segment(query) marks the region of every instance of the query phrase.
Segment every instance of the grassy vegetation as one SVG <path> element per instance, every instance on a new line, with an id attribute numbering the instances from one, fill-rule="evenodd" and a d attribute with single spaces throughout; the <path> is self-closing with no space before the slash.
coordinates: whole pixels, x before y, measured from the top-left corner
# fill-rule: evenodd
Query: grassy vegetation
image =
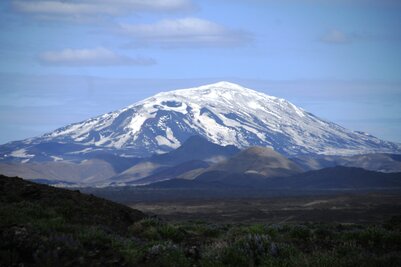
<path id="1" fill-rule="evenodd" d="M 107 201 L 73 192 L 40 186 L 32 190 L 32 185 L 27 186 L 30 191 L 28 198 L 22 188 L 26 182 L 19 181 L 19 190 L 9 191 L 10 186 L 0 182 L 1 195 L 0 216 L 0 266 L 401 266 L 401 217 L 395 217 L 391 220 L 375 224 L 339 224 L 331 223 L 282 224 L 254 223 L 248 224 L 210 223 L 199 221 L 167 222 L 155 217 L 141 217 L 129 218 L 129 210 L 124 217 L 116 210 L 125 208 Z M 84 202 L 78 206 L 68 205 L 68 199 L 76 199 Z M 116 228 L 112 218 L 118 215 L 120 223 Z M 62 196 L 66 197 L 67 201 L 52 199 Z"/>
<path id="2" fill-rule="evenodd" d="M 401 266 L 401 229 L 399 223 L 389 222 L 384 225 L 350 225 L 310 224 L 253 224 L 249 225 L 231 224 L 214 224 L 199 222 L 190 222 L 174 224 L 160 221 L 156 218 L 146 218 L 132 224 L 125 233 L 119 234 L 104 227 L 67 223 L 68 220 L 51 209 L 41 209 L 29 203 L 20 203 L 16 205 L 2 205 L 0 209 L 2 243 L 0 249 L 1 266 L 15 266 L 23 261 L 26 265 L 45 266 L 199 266 Z"/>

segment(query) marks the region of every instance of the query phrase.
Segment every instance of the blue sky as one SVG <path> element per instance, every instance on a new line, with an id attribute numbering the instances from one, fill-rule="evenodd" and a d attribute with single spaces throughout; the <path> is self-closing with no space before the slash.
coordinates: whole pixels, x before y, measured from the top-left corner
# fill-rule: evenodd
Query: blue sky
<path id="1" fill-rule="evenodd" d="M 265 0 L 200 1 L 182 0 L 83 0 L 77 1 L 35 0 L 7 0 L 0 3 L 0 131 L 0 143 L 39 135 L 70 123 L 80 121 L 130 104 L 161 91 L 200 85 L 221 80 L 236 82 L 268 94 L 286 98 L 316 115 L 351 129 L 365 131 L 387 140 L 401 142 L 401 2 L 389 0 L 376 1 L 368 0 L 285 0 L 281 1 Z"/>

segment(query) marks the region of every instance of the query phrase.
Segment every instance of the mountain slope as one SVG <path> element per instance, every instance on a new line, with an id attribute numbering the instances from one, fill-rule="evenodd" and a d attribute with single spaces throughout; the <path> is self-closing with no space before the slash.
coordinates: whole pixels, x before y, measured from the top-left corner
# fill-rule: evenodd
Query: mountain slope
<path id="1" fill-rule="evenodd" d="M 218 162 L 226 159 L 240 151 L 239 149 L 233 146 L 222 146 L 212 143 L 204 138 L 199 136 L 192 136 L 185 141 L 179 148 L 167 153 L 153 156 L 145 159 L 122 172 L 111 179 L 117 183 L 130 182 L 138 181 L 139 184 L 174 178 L 179 175 L 183 175 L 187 172 L 208 167 L 212 163 Z"/>
<path id="2" fill-rule="evenodd" d="M 227 160 L 212 166 L 208 171 L 215 170 L 224 171 L 234 173 L 251 173 L 261 175 L 267 177 L 271 177 L 288 176 L 302 172 L 302 169 L 296 164 L 273 150 L 269 148 L 255 147 L 251 147 L 240 152 Z"/>
<path id="3" fill-rule="evenodd" d="M 165 168 L 153 174 L 141 179 L 130 182 L 127 184 L 134 185 L 141 185 L 146 184 L 172 179 L 184 177 L 189 174 L 201 172 L 205 169 L 210 166 L 207 162 L 198 160 L 192 160 L 187 162 L 186 162 L 170 167 Z"/>
<path id="4" fill-rule="evenodd" d="M 232 145 L 223 146 L 215 144 L 200 136 L 196 135 L 189 138 L 178 148 L 168 153 L 157 155 L 152 156 L 149 161 L 156 162 L 162 164 L 167 164 L 174 165 L 193 160 L 201 160 L 209 162 L 216 162 L 231 156 L 241 151 L 236 147 Z"/>
<path id="5" fill-rule="evenodd" d="M 170 151 L 178 147 L 191 136 L 200 135 L 212 142 L 221 145 L 233 145 L 240 148 L 252 146 L 261 146 L 270 147 L 286 156 L 304 154 L 342 155 L 380 152 L 397 153 L 401 152 L 401 145 L 383 141 L 368 134 L 359 132 L 353 132 L 333 123 L 325 121 L 283 99 L 271 96 L 228 82 L 221 82 L 194 88 L 160 93 L 122 109 L 61 128 L 40 137 L 6 144 L 0 147 L 0 160 L 33 161 L 37 159 L 50 159 L 77 157 L 98 149 L 125 156 L 143 157 Z M 41 148 L 42 143 L 50 143 L 50 147 Z"/>

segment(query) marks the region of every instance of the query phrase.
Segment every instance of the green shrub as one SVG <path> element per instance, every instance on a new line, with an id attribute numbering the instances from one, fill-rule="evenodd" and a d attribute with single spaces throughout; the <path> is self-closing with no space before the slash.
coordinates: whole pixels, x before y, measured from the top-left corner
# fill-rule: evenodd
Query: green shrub
<path id="1" fill-rule="evenodd" d="M 254 224 L 248 227 L 248 232 L 251 234 L 257 234 L 261 235 L 266 234 L 266 228 L 264 224 Z"/>
<path id="2" fill-rule="evenodd" d="M 248 234 L 248 228 L 240 225 L 235 225 L 237 226 L 233 226 L 228 230 L 226 235 L 227 239 L 235 239 L 241 236 Z"/>
<path id="3" fill-rule="evenodd" d="M 111 244 L 111 241 L 110 236 L 101 229 L 100 228 L 95 226 L 90 226 L 92 227 L 82 227 L 78 233 L 78 237 L 81 242 L 85 244 L 103 244 L 101 245 Z"/>
<path id="4" fill-rule="evenodd" d="M 337 253 L 338 257 L 353 257 L 358 255 L 361 253 L 361 249 L 360 247 L 355 240 L 349 240 L 351 241 L 346 241 L 338 244 L 336 248 L 335 249 Z"/>
<path id="5" fill-rule="evenodd" d="M 146 227 L 144 227 L 141 223 L 141 221 L 137 222 L 135 222 L 135 223 L 128 227 L 128 233 L 131 235 L 136 236 L 140 236 Z"/>
<path id="6" fill-rule="evenodd" d="M 318 240 L 330 240 L 332 239 L 334 235 L 333 230 L 328 228 L 327 226 L 318 226 L 313 232 L 313 237 Z"/>
<path id="7" fill-rule="evenodd" d="M 219 237 L 222 231 L 222 229 L 219 225 L 213 224 L 197 224 L 193 229 L 195 232 L 203 237 L 208 238 L 215 238 Z"/>
<path id="8" fill-rule="evenodd" d="M 280 234 L 280 230 L 281 231 L 283 227 L 281 225 L 277 224 L 272 224 L 270 225 L 266 225 L 265 228 L 266 234 L 268 234 L 272 239 L 276 239 Z"/>
<path id="9" fill-rule="evenodd" d="M 53 218 L 59 215 L 52 209 L 48 208 L 44 209 L 38 204 L 25 201 L 21 201 L 23 202 L 2 204 L 0 206 L 0 225 L 4 226 L 28 222 L 33 223 L 37 222 L 39 220 L 45 220 Z"/>
<path id="10" fill-rule="evenodd" d="M 159 243 L 149 247 L 145 253 L 145 265 L 147 266 L 180 267 L 192 266 L 191 265 L 190 261 L 186 258 L 184 253 L 182 249 L 177 245 L 170 242 L 162 242 L 164 243 Z"/>
<path id="11" fill-rule="evenodd" d="M 306 257 L 304 257 L 304 261 L 302 265 L 306 267 L 306 266 L 317 267 L 333 267 L 342 266 L 341 259 L 334 254 L 330 252 L 328 253 L 324 253 L 318 252 Z"/>
<path id="12" fill-rule="evenodd" d="M 134 242 L 133 241 L 121 238 L 114 238 L 112 241 L 112 246 L 113 250 L 117 251 L 124 259 L 127 263 L 134 265 L 141 261 L 144 256 L 144 253 L 140 246 Z"/>
<path id="13" fill-rule="evenodd" d="M 148 226 L 150 227 L 145 228 L 141 234 L 140 236 L 148 240 L 160 240 L 161 238 L 161 237 L 157 228 L 153 226 Z"/>
<path id="14" fill-rule="evenodd" d="M 174 226 L 170 224 L 163 224 L 165 225 L 161 225 L 158 229 L 158 231 L 162 239 L 165 239 L 170 240 L 176 242 L 180 242 L 184 240 L 186 236 L 186 232 L 182 229 L 178 227 Z"/>
<path id="15" fill-rule="evenodd" d="M 272 248 L 273 243 L 271 241 L 270 237 L 266 235 L 252 234 L 247 235 L 237 239 L 234 243 L 229 246 L 223 251 L 222 262 L 231 266 L 252 266 L 260 264 L 262 258 L 268 254 Z"/>
<path id="16" fill-rule="evenodd" d="M 286 243 L 279 243 L 277 244 L 278 252 L 278 256 L 281 258 L 290 258 L 298 256 L 300 253 L 300 252 L 294 245 Z"/>
<path id="17" fill-rule="evenodd" d="M 151 226 L 156 227 L 160 225 L 162 223 L 160 219 L 152 217 L 148 217 L 150 218 L 146 218 L 139 221 L 138 224 L 139 222 L 142 226 L 147 227 Z"/>
<path id="18" fill-rule="evenodd" d="M 62 217 L 54 217 L 56 218 L 38 220 L 35 224 L 40 230 L 45 231 L 55 231 L 68 232 L 69 227 L 68 226 L 66 223 L 64 218 Z"/>
<path id="19" fill-rule="evenodd" d="M 290 236 L 295 239 L 298 239 L 304 241 L 310 238 L 311 236 L 311 232 L 309 228 L 305 226 L 301 225 L 296 225 L 294 226 L 293 226 L 290 232 Z"/>
<path id="20" fill-rule="evenodd" d="M 144 238 L 148 240 L 160 240 L 161 237 L 158 230 L 161 226 L 161 222 L 158 220 L 151 218 L 146 218 L 135 223 L 128 228 L 128 233 L 136 237 Z"/>

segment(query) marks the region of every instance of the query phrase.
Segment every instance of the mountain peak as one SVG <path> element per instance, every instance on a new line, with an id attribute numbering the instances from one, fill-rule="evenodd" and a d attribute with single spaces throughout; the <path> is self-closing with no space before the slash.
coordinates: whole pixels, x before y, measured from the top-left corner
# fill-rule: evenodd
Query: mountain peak
<path id="1" fill-rule="evenodd" d="M 244 97 L 249 98 L 251 97 L 256 98 L 264 98 L 275 101 L 278 98 L 264 94 L 237 84 L 226 81 L 221 81 L 219 82 L 210 84 L 202 85 L 201 86 L 175 90 L 166 92 L 162 92 L 148 99 L 172 97 L 183 97 L 192 98 L 198 96 L 206 99 L 204 100 L 213 99 L 217 99 L 222 98 L 226 100 L 237 101 Z"/>
<path id="2" fill-rule="evenodd" d="M 218 82 L 201 86 L 202 87 L 218 88 L 235 89 L 242 89 L 246 88 L 238 84 L 227 81 L 221 81 L 219 82 Z"/>

